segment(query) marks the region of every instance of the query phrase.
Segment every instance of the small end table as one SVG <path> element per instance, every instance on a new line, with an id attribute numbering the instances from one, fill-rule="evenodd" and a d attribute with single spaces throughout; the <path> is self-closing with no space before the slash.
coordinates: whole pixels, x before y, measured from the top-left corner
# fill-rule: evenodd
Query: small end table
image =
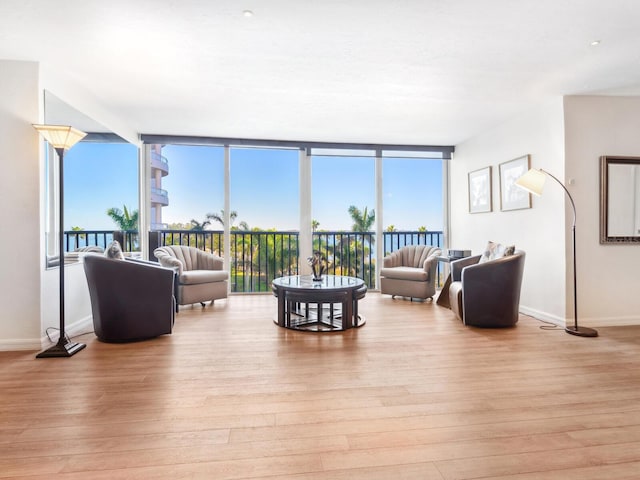
<path id="1" fill-rule="evenodd" d="M 449 294 L 449 290 L 451 283 L 451 273 L 450 271 L 441 290 L 437 300 L 437 305 L 445 307 L 450 309 Z M 444 263 L 449 263 L 453 261 L 461 259 L 471 255 L 471 251 L 467 250 L 459 251 L 457 251 L 464 254 L 461 256 L 441 256 L 437 257 L 438 261 Z"/>

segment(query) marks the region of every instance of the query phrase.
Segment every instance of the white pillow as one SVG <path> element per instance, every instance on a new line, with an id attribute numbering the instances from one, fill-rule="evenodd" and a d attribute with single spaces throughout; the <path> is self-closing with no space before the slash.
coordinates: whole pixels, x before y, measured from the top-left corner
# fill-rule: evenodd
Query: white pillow
<path id="1" fill-rule="evenodd" d="M 504 256 L 512 255 L 515 250 L 515 246 L 513 245 L 505 247 L 502 244 L 491 241 L 489 241 L 478 263 L 483 263 L 500 258 Z"/>

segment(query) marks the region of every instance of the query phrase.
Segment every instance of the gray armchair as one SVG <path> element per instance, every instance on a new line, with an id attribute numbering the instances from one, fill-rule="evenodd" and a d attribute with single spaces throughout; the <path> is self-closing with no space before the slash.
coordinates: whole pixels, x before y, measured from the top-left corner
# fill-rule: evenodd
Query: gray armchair
<path id="1" fill-rule="evenodd" d="M 525 258 L 525 252 L 517 250 L 513 254 L 479 264 L 480 255 L 474 256 L 451 262 L 451 278 L 452 282 L 449 289 L 449 299 L 451 309 L 464 324 L 479 327 L 506 327 L 513 326 L 518 322 L 519 308 L 519 303 Z"/>
<path id="2" fill-rule="evenodd" d="M 174 272 L 154 263 L 130 259 L 123 260 L 111 259 L 99 254 L 89 254 L 84 257 L 84 269 L 87 280 L 91 303 L 94 331 L 99 340 L 106 342 L 126 342 L 151 338 L 171 333 L 174 322 Z"/>
<path id="3" fill-rule="evenodd" d="M 436 271 L 439 257 L 442 253 L 440 248 L 431 246 L 419 245 L 412 245 L 403 247 L 383 258 L 383 267 L 380 272 L 380 286 L 382 294 L 398 295 L 406 297 L 425 299 L 433 297 L 435 291 Z"/>
<path id="4" fill-rule="evenodd" d="M 223 259 L 217 256 L 193 247 L 177 245 L 158 247 L 153 253 L 163 267 L 173 268 L 176 272 L 178 280 L 177 293 L 178 305 L 186 305 L 200 302 L 204 307 L 204 302 L 209 301 L 213 302 L 217 299 L 227 298 L 229 273 L 223 270 Z"/>

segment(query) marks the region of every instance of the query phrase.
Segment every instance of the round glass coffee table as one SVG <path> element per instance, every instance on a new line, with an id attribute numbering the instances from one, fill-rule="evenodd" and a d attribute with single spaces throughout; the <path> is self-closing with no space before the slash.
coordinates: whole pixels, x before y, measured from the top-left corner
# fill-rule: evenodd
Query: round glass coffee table
<path id="1" fill-rule="evenodd" d="M 367 287 L 362 279 L 344 276 L 324 275 L 320 281 L 316 281 L 309 275 L 298 275 L 275 278 L 272 283 L 272 290 L 274 295 L 278 300 L 278 309 L 277 316 L 274 320 L 279 326 L 296 330 L 315 331 L 340 331 L 364 325 L 365 320 L 358 312 L 358 301 L 366 296 Z"/>

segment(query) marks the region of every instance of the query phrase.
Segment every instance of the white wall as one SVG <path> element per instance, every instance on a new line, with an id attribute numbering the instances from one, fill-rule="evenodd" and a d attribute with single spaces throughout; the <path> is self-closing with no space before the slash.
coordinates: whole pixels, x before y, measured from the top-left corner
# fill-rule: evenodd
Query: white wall
<path id="1" fill-rule="evenodd" d="M 580 317 L 586 324 L 605 325 L 640 324 L 640 296 L 637 291 L 640 286 L 640 244 L 630 245 L 600 245 L 599 237 L 599 157 L 603 155 L 640 156 L 640 97 L 572 96 L 564 99 L 566 141 L 566 170 L 568 177 L 576 179 L 575 199 L 579 213 L 579 227 L 578 260 Z"/>
<path id="2" fill-rule="evenodd" d="M 516 245 L 527 252 L 521 302 L 521 312 L 561 324 L 563 320 L 573 321 L 573 283 L 571 237 L 572 212 L 562 188 L 549 178 L 542 197 L 532 199 L 532 209 L 500 212 L 498 164 L 525 154 L 530 154 L 532 167 L 543 168 L 564 182 L 574 199 L 577 211 L 578 311 L 580 324 L 586 326 L 640 324 L 640 296 L 636 293 L 640 282 L 637 267 L 640 263 L 640 245 L 600 245 L 599 240 L 599 156 L 606 155 L 640 156 L 640 97 L 573 96 L 554 100 L 539 106 L 486 133 L 457 146 L 455 158 L 451 163 L 451 186 L 452 248 L 471 248 L 476 254 L 481 252 L 487 240 Z M 489 166 L 493 166 L 493 213 L 468 214 L 467 172 Z"/>
<path id="3" fill-rule="evenodd" d="M 62 72 L 43 63 L 40 68 L 41 87 L 45 90 L 49 91 L 75 109 L 129 142 L 137 146 L 141 145 L 137 131 L 125 120 L 115 115 L 89 91 L 75 80 Z"/>
<path id="4" fill-rule="evenodd" d="M 476 254 L 481 253 L 489 240 L 516 246 L 526 252 L 526 257 L 521 299 L 521 311 L 562 325 L 567 315 L 572 316 L 572 302 L 568 302 L 570 312 L 566 313 L 567 285 L 567 267 L 565 259 L 567 242 L 570 238 L 567 222 L 571 220 L 571 214 L 563 209 L 565 198 L 564 191 L 557 185 L 547 184 L 544 196 L 532 198 L 532 209 L 500 212 L 499 164 L 527 154 L 531 155 L 531 166 L 545 169 L 563 179 L 564 152 L 563 105 L 562 98 L 558 97 L 488 132 L 456 146 L 455 156 L 451 163 L 451 248 L 470 249 Z M 491 213 L 468 214 L 468 173 L 488 166 L 492 166 L 493 209 Z"/>
<path id="5" fill-rule="evenodd" d="M 2 148 L 2 174 L 0 178 L 0 223 L 4 231 L 0 238 L 0 249 L 3 253 L 0 274 L 0 303 L 2 310 L 0 321 L 0 350 L 12 349 L 39 348 L 41 303 L 40 298 L 40 272 L 42 268 L 40 253 L 41 232 L 40 217 L 40 171 L 38 134 L 32 126 L 39 118 L 38 63 L 0 60 L 0 144 Z"/>

